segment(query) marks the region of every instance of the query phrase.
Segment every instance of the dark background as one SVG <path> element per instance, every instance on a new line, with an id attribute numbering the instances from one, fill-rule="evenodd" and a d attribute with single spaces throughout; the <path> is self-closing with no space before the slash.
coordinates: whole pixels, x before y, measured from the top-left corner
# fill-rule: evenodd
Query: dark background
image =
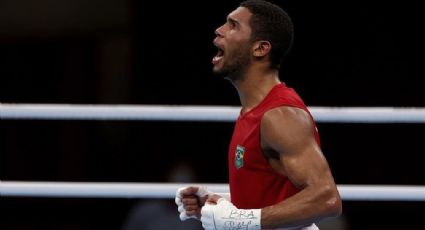
<path id="1" fill-rule="evenodd" d="M 211 74 L 211 60 L 216 51 L 212 44 L 215 29 L 224 22 L 226 15 L 238 5 L 238 1 L 173 1 L 169 2 L 78 0 L 46 1 L 0 0 L 0 102 L 5 103 L 135 104 L 210 105 L 239 105 L 238 95 L 230 83 Z M 319 1 L 315 3 L 302 1 L 278 1 L 293 18 L 296 34 L 295 44 L 281 71 L 281 79 L 296 89 L 309 106 L 367 106 L 425 107 L 424 15 L 420 6 L 404 1 L 374 5 L 360 1 Z M 196 172 L 195 182 L 227 183 L 227 148 L 233 127 L 232 123 L 119 121 L 58 121 L 2 120 L 0 132 L 0 180 L 46 181 L 167 182 L 170 171 L 182 162 L 188 165 Z M 425 185 L 423 166 L 425 152 L 423 146 L 425 124 L 346 124 L 318 123 L 324 151 L 338 184 L 380 184 Z M 12 198 L 1 197 L 0 229 L 120 229 L 128 213 L 139 200 L 131 199 L 92 199 Z M 344 202 L 344 217 L 350 229 L 416 229 L 423 226 L 424 202 L 366 202 Z"/>

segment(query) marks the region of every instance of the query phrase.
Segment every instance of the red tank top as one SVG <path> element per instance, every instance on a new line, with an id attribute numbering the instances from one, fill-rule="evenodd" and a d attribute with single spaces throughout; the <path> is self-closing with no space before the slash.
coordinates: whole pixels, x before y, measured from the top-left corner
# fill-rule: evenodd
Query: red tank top
<path id="1" fill-rule="evenodd" d="M 282 106 L 290 106 L 299 108 L 304 110 L 310 114 L 302 100 L 294 90 L 283 83 L 275 86 L 268 94 L 261 103 L 246 113 L 240 115 L 236 123 L 229 149 L 228 159 L 229 165 L 229 180 L 231 200 L 236 207 L 246 209 L 261 208 L 275 204 L 293 195 L 299 191 L 289 180 L 287 177 L 277 173 L 272 169 L 264 155 L 260 143 L 260 124 L 263 114 L 267 111 L 274 108 Z M 319 138 L 316 127 L 315 132 L 315 137 L 318 144 Z"/>

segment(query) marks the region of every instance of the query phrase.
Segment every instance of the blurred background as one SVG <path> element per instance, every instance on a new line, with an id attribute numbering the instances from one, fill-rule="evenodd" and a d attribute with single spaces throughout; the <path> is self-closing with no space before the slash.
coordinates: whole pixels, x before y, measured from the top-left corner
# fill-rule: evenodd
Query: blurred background
<path id="1" fill-rule="evenodd" d="M 240 105 L 237 93 L 230 83 L 211 74 L 211 60 L 217 50 L 212 44 L 215 29 L 223 23 L 227 14 L 238 6 L 239 1 L 180 1 L 90 0 L 33 1 L 25 0 L 0 0 L 0 103 L 126 104 L 217 105 Z M 289 1 L 273 1 L 286 9 L 293 18 L 296 35 L 294 47 L 282 68 L 281 79 L 297 90 L 309 106 L 367 106 L 425 107 L 424 34 L 425 17 L 419 4 L 403 1 L 374 5 L 360 1 Z M 227 149 L 233 129 L 233 123 L 120 121 L 57 121 L 1 120 L 0 133 L 0 180 L 35 181 L 161 182 L 182 181 L 220 183 L 227 183 Z M 425 124 L 344 124 L 318 123 L 323 149 L 338 184 L 374 184 L 425 185 L 423 165 L 425 152 L 423 145 Z M 176 221 L 177 211 L 172 200 L 20 198 L 0 197 L 0 229 L 136 229 L 134 219 L 145 223 L 139 229 L 181 229 L 200 228 L 196 222 L 187 227 Z M 422 227 L 425 210 L 423 202 L 346 202 L 341 226 L 322 229 L 417 229 Z M 157 213 L 167 213 L 169 226 L 159 227 L 158 223 L 147 225 L 158 217 L 146 218 L 146 208 L 164 207 Z M 183 177 L 169 178 L 178 168 Z"/>

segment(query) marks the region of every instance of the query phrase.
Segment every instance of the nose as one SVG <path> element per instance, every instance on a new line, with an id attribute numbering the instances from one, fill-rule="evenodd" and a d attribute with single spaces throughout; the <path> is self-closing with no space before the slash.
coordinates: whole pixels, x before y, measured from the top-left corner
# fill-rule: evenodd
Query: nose
<path id="1" fill-rule="evenodd" d="M 215 31 L 215 35 L 218 37 L 223 37 L 223 30 L 222 32 L 223 26 L 218 27 Z"/>

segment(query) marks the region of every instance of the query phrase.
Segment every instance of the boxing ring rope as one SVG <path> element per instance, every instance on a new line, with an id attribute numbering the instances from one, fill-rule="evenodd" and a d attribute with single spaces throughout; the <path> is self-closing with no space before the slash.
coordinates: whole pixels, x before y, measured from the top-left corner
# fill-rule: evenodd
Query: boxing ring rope
<path id="1" fill-rule="evenodd" d="M 165 106 L 153 105 L 149 106 L 121 105 L 82 105 L 60 104 L 10 104 L 0 103 L 0 119 L 68 120 L 145 120 L 168 121 L 195 121 L 228 122 L 235 121 L 240 111 L 240 107 L 222 106 Z M 57 197 L 106 198 L 173 198 L 178 187 L 189 186 L 189 184 L 157 183 L 110 183 L 88 182 L 84 183 L 72 182 L 30 182 L 0 181 L 0 196 Z M 350 123 L 425 123 L 425 108 L 364 107 L 308 107 L 317 122 Z M 425 201 L 425 186 L 389 186 L 367 185 L 337 185 L 343 200 L 404 201 Z M 222 193 L 228 193 L 228 184 L 204 184 L 212 191 Z"/>
<path id="2" fill-rule="evenodd" d="M 78 198 L 174 198 L 176 190 L 181 187 L 191 186 L 195 184 L 171 183 L 110 183 L 88 182 L 83 183 L 79 182 L 28 182 L 2 181 L 0 184 L 0 196 L 25 197 L 55 197 Z M 402 186 L 356 185 L 338 185 L 338 189 L 343 200 L 354 201 L 425 201 L 425 186 Z M 196 184 L 198 185 L 207 186 L 209 190 L 218 193 L 229 193 L 228 184 Z"/>
<path id="3" fill-rule="evenodd" d="M 228 122 L 235 121 L 240 111 L 240 107 L 224 106 L 171 106 L 145 105 L 141 106 L 131 105 L 82 105 L 60 104 L 8 104 L 0 103 L 0 119 L 31 119 L 54 120 L 145 120 L 168 121 L 195 121 Z M 350 123 L 425 123 L 425 108 L 406 108 L 384 107 L 309 107 L 310 111 L 317 122 Z"/>

